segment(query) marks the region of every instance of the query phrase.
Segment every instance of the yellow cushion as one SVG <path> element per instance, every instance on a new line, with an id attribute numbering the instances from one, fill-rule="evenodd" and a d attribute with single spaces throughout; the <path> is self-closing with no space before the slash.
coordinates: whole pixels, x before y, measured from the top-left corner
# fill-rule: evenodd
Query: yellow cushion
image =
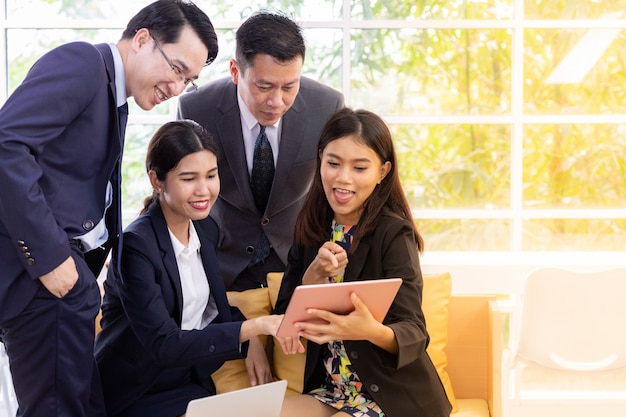
<path id="1" fill-rule="evenodd" d="M 250 319 L 271 313 L 271 308 L 269 296 L 269 292 L 267 288 L 260 288 L 239 292 L 231 291 L 227 293 L 228 300 L 230 305 L 239 308 L 246 318 Z M 222 367 L 212 374 L 212 378 L 216 386 L 217 394 L 250 387 L 249 377 L 247 371 L 244 359 L 227 361 Z M 260 340 L 265 344 L 266 339 L 263 335 Z"/>
<path id="2" fill-rule="evenodd" d="M 452 412 L 457 411 L 458 407 L 449 376 L 446 370 L 447 364 L 447 356 L 445 350 L 448 340 L 448 305 L 451 294 L 451 277 L 449 273 L 442 273 L 440 274 L 424 274 L 423 277 L 422 309 L 425 315 L 427 330 L 430 337 L 430 343 L 427 349 L 427 352 L 436 368 L 443 384 L 447 395 L 452 407 Z"/>
<path id="3" fill-rule="evenodd" d="M 274 340 L 273 350 L 274 376 L 278 379 L 283 380 L 287 380 L 288 384 L 287 391 L 287 395 L 301 394 L 303 389 L 303 379 L 306 357 L 306 353 L 300 353 L 293 355 L 285 355 L 278 342 Z M 267 277 L 270 298 L 272 307 L 274 309 L 280 287 L 282 278 L 282 273 L 270 273 Z M 306 340 L 302 339 L 303 343 L 306 348 Z"/>
<path id="4" fill-rule="evenodd" d="M 458 399 L 457 401 L 458 405 L 457 410 L 453 411 L 454 415 L 450 417 L 490 417 L 490 413 L 487 401 L 480 399 Z"/>
<path id="5" fill-rule="evenodd" d="M 449 377 L 446 370 L 447 358 L 445 351 L 448 339 L 447 335 L 448 319 L 448 305 L 451 293 L 451 277 L 449 273 L 440 274 L 424 274 L 424 282 L 422 308 L 426 319 L 427 327 L 430 337 L 430 343 L 427 351 L 437 370 L 453 408 L 453 412 L 459 410 Z M 267 314 L 274 308 L 282 277 L 282 273 L 269 273 L 268 278 L 268 288 L 250 290 L 243 292 L 228 292 L 229 303 L 239 308 L 247 318 L 251 318 Z M 288 394 L 301 393 L 303 385 L 303 377 L 306 354 L 285 355 L 279 345 L 274 343 L 273 360 L 275 375 L 278 379 L 284 379 L 288 381 Z M 243 359 L 228 362 L 212 375 L 219 393 L 249 387 L 249 380 Z"/>

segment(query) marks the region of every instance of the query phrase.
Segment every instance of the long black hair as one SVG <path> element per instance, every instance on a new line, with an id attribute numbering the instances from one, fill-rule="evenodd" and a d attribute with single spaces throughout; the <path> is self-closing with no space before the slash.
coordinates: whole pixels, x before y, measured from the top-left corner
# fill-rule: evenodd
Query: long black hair
<path id="1" fill-rule="evenodd" d="M 410 208 L 401 184 L 397 168 L 397 161 L 390 130 L 383 120 L 376 114 L 366 110 L 353 110 L 349 108 L 344 108 L 333 114 L 323 128 L 318 146 L 317 169 L 310 189 L 306 197 L 296 222 L 295 233 L 296 242 L 308 246 L 316 246 L 329 239 L 330 227 L 334 214 L 324 192 L 320 174 L 322 152 L 330 142 L 349 136 L 355 136 L 366 146 L 372 149 L 377 155 L 382 163 L 390 162 L 391 166 L 388 173 L 364 203 L 364 207 L 351 246 L 351 251 L 356 249 L 361 238 L 374 230 L 378 218 L 384 206 L 401 217 L 410 221 L 413 226 L 418 249 L 423 252 L 424 242 L 415 225 Z"/>

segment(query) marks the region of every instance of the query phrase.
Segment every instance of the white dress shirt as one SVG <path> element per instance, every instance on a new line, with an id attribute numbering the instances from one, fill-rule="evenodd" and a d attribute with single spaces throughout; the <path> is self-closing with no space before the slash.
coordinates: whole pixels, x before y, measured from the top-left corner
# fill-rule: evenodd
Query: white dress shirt
<path id="1" fill-rule="evenodd" d="M 240 111 L 241 121 L 245 152 L 249 175 L 252 171 L 254 150 L 256 140 L 260 131 L 260 126 L 258 122 L 249 110 L 240 95 L 238 93 L 238 100 Z M 280 133 L 281 118 L 277 123 L 271 126 L 267 126 L 265 131 L 272 150 L 275 167 L 278 157 L 279 149 L 281 137 Z"/>
<path id="2" fill-rule="evenodd" d="M 188 246 L 184 246 L 174 235 L 168 228 L 178 267 L 181 283 L 183 298 L 183 304 L 181 330 L 204 329 L 217 315 L 218 311 L 213 298 L 210 293 L 210 289 L 200 254 L 200 249 L 201 245 L 193 223 L 190 220 L 189 233 L 189 241 Z"/>

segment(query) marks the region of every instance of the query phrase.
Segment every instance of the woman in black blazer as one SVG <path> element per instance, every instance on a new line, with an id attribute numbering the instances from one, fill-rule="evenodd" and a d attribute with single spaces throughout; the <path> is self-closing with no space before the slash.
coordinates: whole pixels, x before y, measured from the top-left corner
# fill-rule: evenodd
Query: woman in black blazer
<path id="1" fill-rule="evenodd" d="M 215 394 L 215 388 L 210 375 L 226 361 L 245 357 L 248 352 L 253 369 L 270 369 L 263 349 L 256 335 L 276 333 L 282 317 L 265 316 L 247 321 L 237 309 L 229 306 L 217 263 L 215 251 L 218 238 L 218 227 L 208 216 L 220 188 L 215 145 L 209 134 L 195 122 L 186 120 L 166 123 L 156 132 L 149 145 L 146 166 L 154 192 L 146 201 L 142 214 L 125 230 L 121 260 L 122 280 L 110 273 L 104 284 L 105 292 L 102 310 L 102 330 L 96 338 L 96 357 L 102 381 L 108 417 L 156 416 L 173 417 L 183 415 L 190 400 Z M 268 382 L 262 377 L 254 377 L 259 383 Z M 117 267 L 114 260 L 109 271 Z"/>
<path id="2" fill-rule="evenodd" d="M 297 285 L 401 277 L 403 282 L 383 323 L 378 323 L 358 297 L 353 296 L 354 312 L 343 316 L 313 309 L 311 314 L 326 320 L 329 324 L 300 323 L 301 336 L 308 339 L 303 396 L 286 397 L 281 417 L 331 417 L 329 416 L 449 417 L 451 407 L 435 368 L 426 352 L 429 339 L 421 306 L 422 278 L 419 263 L 419 253 L 423 248 L 423 240 L 415 228 L 409 207 L 400 184 L 391 134 L 383 120 L 371 112 L 342 109 L 330 118 L 322 132 L 319 147 L 318 171 L 296 223 L 295 238 L 277 301 L 276 312 L 284 312 Z"/>

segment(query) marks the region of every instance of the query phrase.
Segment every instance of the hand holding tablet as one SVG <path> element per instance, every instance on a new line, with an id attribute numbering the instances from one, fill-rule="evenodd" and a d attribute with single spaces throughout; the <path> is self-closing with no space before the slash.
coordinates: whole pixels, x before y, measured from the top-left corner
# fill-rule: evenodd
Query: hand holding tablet
<path id="1" fill-rule="evenodd" d="M 338 314 L 348 314 L 355 309 L 349 296 L 354 292 L 368 308 L 372 315 L 377 321 L 382 322 L 402 283 L 402 278 L 388 278 L 384 279 L 324 284 L 302 285 L 296 287 L 277 333 L 277 337 L 298 337 L 298 330 L 293 324 L 297 322 L 310 321 L 314 318 L 307 312 L 312 308 L 329 311 Z"/>

